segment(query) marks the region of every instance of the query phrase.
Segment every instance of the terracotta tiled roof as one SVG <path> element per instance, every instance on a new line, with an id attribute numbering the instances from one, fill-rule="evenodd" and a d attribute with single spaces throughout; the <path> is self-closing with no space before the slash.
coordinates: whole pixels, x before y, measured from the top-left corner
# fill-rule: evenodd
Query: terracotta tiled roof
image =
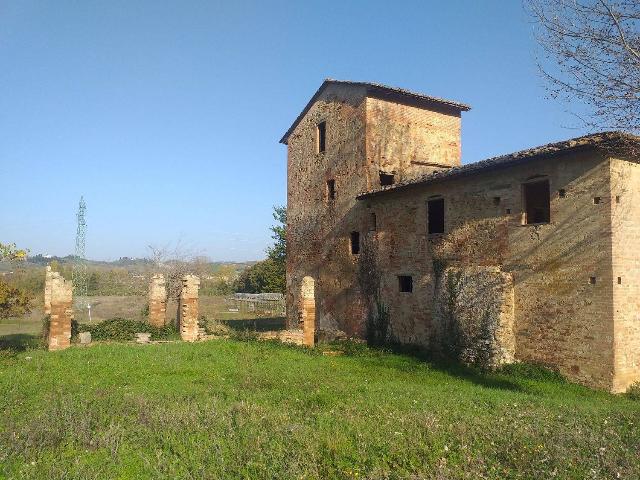
<path id="1" fill-rule="evenodd" d="M 280 143 L 286 144 L 290 135 L 311 107 L 322 92 L 327 86 L 332 84 L 343 85 L 349 85 L 363 87 L 367 88 L 367 94 L 374 94 L 390 96 L 403 97 L 411 100 L 437 104 L 450 107 L 457 110 L 463 111 L 467 111 L 472 108 L 468 105 L 453 101 L 426 95 L 395 87 L 392 87 L 376 83 L 338 80 L 327 78 L 312 97 L 294 122 L 281 139 Z"/>
<path id="2" fill-rule="evenodd" d="M 505 155 L 494 157 L 481 161 L 430 173 L 418 178 L 361 193 L 357 198 L 362 199 L 389 192 L 401 190 L 414 186 L 427 184 L 452 178 L 467 176 L 482 173 L 490 170 L 508 167 L 536 159 L 551 157 L 557 154 L 577 149 L 600 147 L 610 148 L 615 151 L 620 151 L 630 145 L 635 145 L 634 152 L 640 145 L 640 137 L 617 131 L 597 133 L 536 147 Z"/>

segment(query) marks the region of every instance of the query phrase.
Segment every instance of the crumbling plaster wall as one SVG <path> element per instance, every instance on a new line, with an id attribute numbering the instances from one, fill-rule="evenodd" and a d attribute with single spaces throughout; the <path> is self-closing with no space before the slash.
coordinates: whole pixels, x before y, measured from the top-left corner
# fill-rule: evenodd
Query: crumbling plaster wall
<path id="1" fill-rule="evenodd" d="M 433 311 L 433 301 L 438 271 L 445 266 L 497 266 L 514 277 L 515 358 L 554 366 L 576 381 L 603 388 L 613 388 L 613 326 L 610 201 L 594 204 L 594 197 L 608 198 L 610 189 L 609 165 L 602 154 L 592 151 L 583 151 L 553 159 L 533 161 L 506 169 L 441 182 L 361 200 L 377 217 L 378 228 L 374 235 L 381 286 L 380 299 L 389 309 L 392 336 L 403 342 L 432 346 L 436 329 Z M 550 180 L 551 202 L 551 223 L 543 225 L 522 225 L 522 183 L 540 174 Z M 445 235 L 427 235 L 427 199 L 439 195 L 445 199 Z M 399 293 L 397 275 L 413 275 L 413 293 Z M 567 192 L 563 199 L 557 192 L 562 188 Z M 596 278 L 596 284 L 589 283 L 591 276 Z"/>
<path id="2" fill-rule="evenodd" d="M 466 364 L 490 368 L 513 362 L 515 353 L 514 320 L 514 300 L 513 277 L 510 273 L 506 273 L 496 266 L 465 266 L 463 267 L 446 267 L 437 278 L 434 299 L 435 341 L 442 353 L 449 355 Z"/>
<path id="3" fill-rule="evenodd" d="M 611 206 L 612 222 L 613 252 L 612 275 L 614 279 L 613 292 L 615 336 L 614 340 L 615 370 L 613 391 L 624 391 L 629 385 L 640 381 L 640 163 L 614 158 L 611 162 L 611 192 L 607 199 Z"/>
<path id="4" fill-rule="evenodd" d="M 369 292 L 363 291 L 362 270 L 358 256 L 350 253 L 350 232 L 359 231 L 363 248 L 371 240 L 369 211 L 355 197 L 360 193 L 380 186 L 379 170 L 394 171 L 398 180 L 416 177 L 440 168 L 410 162 L 414 160 L 432 161 L 453 165 L 460 164 L 460 114 L 430 104 L 431 110 L 387 100 L 368 97 L 365 87 L 332 85 L 327 87 L 288 138 L 288 155 L 287 306 L 289 328 L 297 328 L 302 312 L 301 284 L 304 277 L 309 276 L 315 280 L 316 328 L 326 331 L 342 331 L 350 335 L 364 336 L 366 321 L 374 304 Z M 326 152 L 316 152 L 317 123 L 326 120 Z M 335 179 L 336 197 L 332 202 L 327 199 L 327 182 Z"/>

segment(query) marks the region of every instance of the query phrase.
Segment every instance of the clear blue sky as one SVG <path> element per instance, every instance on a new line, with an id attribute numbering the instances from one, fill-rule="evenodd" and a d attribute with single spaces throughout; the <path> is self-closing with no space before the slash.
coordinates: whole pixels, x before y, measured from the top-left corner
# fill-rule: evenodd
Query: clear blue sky
<path id="1" fill-rule="evenodd" d="M 34 253 L 72 254 L 75 236 L 75 213 L 80 195 L 85 195 L 88 211 L 87 257 L 101 259 L 147 255 L 147 244 L 161 245 L 178 241 L 216 260 L 250 260 L 262 258 L 270 242 L 271 206 L 286 202 L 286 148 L 277 142 L 325 77 L 379 82 L 472 104 L 473 110 L 463 115 L 463 159 L 464 163 L 582 134 L 564 106 L 548 99 L 536 69 L 531 28 L 519 1 L 281 1 L 60 1 L 0 0 L 0 241 L 12 241 Z"/>

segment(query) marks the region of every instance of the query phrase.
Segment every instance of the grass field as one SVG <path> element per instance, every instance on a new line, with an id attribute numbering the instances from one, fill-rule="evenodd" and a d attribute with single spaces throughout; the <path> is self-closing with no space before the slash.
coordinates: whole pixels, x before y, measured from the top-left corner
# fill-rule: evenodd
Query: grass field
<path id="1" fill-rule="evenodd" d="M 487 375 L 457 367 L 445 368 L 412 357 L 347 346 L 346 356 L 324 356 L 319 352 L 269 343 L 220 340 L 193 344 L 178 343 L 153 345 L 101 344 L 54 353 L 38 350 L 0 354 L 0 409 L 0 472 L 8 478 L 85 479 L 124 478 L 229 478 L 435 478 L 541 479 L 546 478 L 640 478 L 640 401 L 567 384 L 553 374 L 525 366 L 512 367 L 509 372 Z"/>

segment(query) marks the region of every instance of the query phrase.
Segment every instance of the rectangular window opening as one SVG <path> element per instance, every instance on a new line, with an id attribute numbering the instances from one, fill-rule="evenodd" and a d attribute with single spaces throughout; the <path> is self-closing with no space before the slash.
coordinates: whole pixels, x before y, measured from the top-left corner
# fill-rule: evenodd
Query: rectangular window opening
<path id="1" fill-rule="evenodd" d="M 593 203 L 596 204 L 596 205 L 601 203 L 601 197 L 598 196 L 593 198 Z"/>
<path id="2" fill-rule="evenodd" d="M 621 197 L 620 196 L 616 196 L 615 199 L 616 203 L 620 203 L 621 199 Z"/>
<path id="3" fill-rule="evenodd" d="M 398 275 L 399 286 L 399 290 L 400 292 L 411 293 L 413 290 L 413 281 L 412 276 L 404 275 L 400 275 L 399 277 Z"/>
<path id="4" fill-rule="evenodd" d="M 335 180 L 333 179 L 329 179 L 331 180 L 327 180 L 327 197 L 330 201 L 335 199 L 336 194 L 335 185 Z"/>
<path id="5" fill-rule="evenodd" d="M 384 172 L 380 171 L 382 172 L 379 172 L 380 184 L 382 186 L 389 186 L 394 184 L 394 173 L 390 173 Z"/>
<path id="6" fill-rule="evenodd" d="M 318 153 L 323 153 L 326 149 L 326 122 L 322 122 L 318 123 L 317 128 L 317 149 Z"/>
<path id="7" fill-rule="evenodd" d="M 355 231 L 350 233 L 350 238 L 351 252 L 354 256 L 360 253 L 360 233 Z"/>
<path id="8" fill-rule="evenodd" d="M 622 283 L 622 279 L 621 277 L 617 277 L 617 282 L 620 286 Z"/>
<path id="9" fill-rule="evenodd" d="M 370 230 L 372 231 L 376 231 L 377 229 L 377 218 L 375 213 L 371 213 L 370 216 Z"/>
<path id="10" fill-rule="evenodd" d="M 428 228 L 428 233 L 433 234 L 444 233 L 445 223 L 444 201 L 443 197 L 438 199 L 430 200 L 427 202 Z"/>
<path id="11" fill-rule="evenodd" d="M 589 282 L 591 285 L 595 285 L 597 280 L 595 276 L 591 276 L 593 277 L 590 277 Z"/>
<path id="12" fill-rule="evenodd" d="M 525 213 L 525 224 L 529 224 L 550 223 L 550 199 L 549 180 L 523 184 L 524 209 Z"/>
<path id="13" fill-rule="evenodd" d="M 566 196 L 566 190 L 564 189 L 560 189 L 559 191 L 558 189 L 558 194 L 559 198 L 565 198 Z"/>

